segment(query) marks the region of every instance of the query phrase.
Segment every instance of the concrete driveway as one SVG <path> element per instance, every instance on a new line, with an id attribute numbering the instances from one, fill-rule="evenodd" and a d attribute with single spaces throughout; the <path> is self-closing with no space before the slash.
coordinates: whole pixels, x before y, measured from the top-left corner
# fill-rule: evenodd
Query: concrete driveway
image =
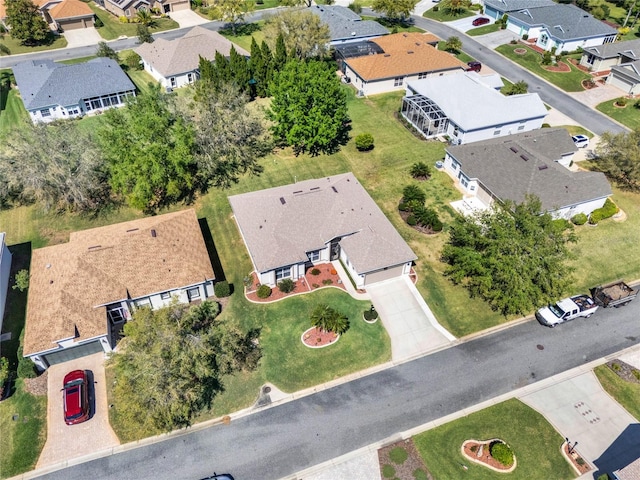
<path id="1" fill-rule="evenodd" d="M 170 18 L 177 22 L 181 28 L 190 27 L 210 22 L 193 11 L 189 9 L 190 10 L 182 10 L 169 13 Z"/>
<path id="2" fill-rule="evenodd" d="M 104 40 L 99 34 L 95 28 L 91 27 L 92 28 L 85 28 L 65 31 L 63 35 L 66 39 L 68 43 L 67 48 L 95 45 Z"/>
<path id="3" fill-rule="evenodd" d="M 596 465 L 601 472 L 611 472 L 624 462 L 631 452 L 640 452 L 640 426 L 637 420 L 615 401 L 603 390 L 594 373 L 591 371 L 586 373 L 519 398 L 522 401 L 542 414 L 556 429 L 563 437 L 568 438 L 571 443 L 577 442 L 576 449 L 590 464 Z"/>
<path id="4" fill-rule="evenodd" d="M 490 49 L 493 50 L 498 46 L 510 43 L 513 40 L 517 40 L 519 37 L 515 33 L 508 30 L 498 30 L 498 31 L 483 35 L 473 37 L 477 42 Z"/>
<path id="5" fill-rule="evenodd" d="M 74 458 L 94 453 L 103 449 L 121 444 L 109 424 L 104 363 L 104 353 L 97 353 L 92 355 L 49 367 L 48 375 L 47 439 L 37 464 L 36 468 L 41 468 L 61 463 Z M 92 414 L 89 420 L 83 423 L 69 426 L 65 424 L 63 417 L 62 395 L 61 390 L 64 376 L 69 372 L 76 369 L 92 371 L 94 383 L 90 388 L 90 403 Z"/>
<path id="6" fill-rule="evenodd" d="M 472 22 L 477 18 L 483 17 L 484 15 L 478 14 L 476 15 L 449 22 L 445 22 L 445 24 L 458 30 L 464 32 L 477 27 L 473 26 Z M 490 23 L 482 26 L 485 26 L 495 22 L 491 19 Z"/>
<path id="7" fill-rule="evenodd" d="M 367 286 L 366 288 L 377 311 L 391 339 L 393 361 L 402 360 L 420 355 L 437 348 L 449 345 L 455 338 L 439 324 L 422 297 L 407 276 L 404 276 Z"/>

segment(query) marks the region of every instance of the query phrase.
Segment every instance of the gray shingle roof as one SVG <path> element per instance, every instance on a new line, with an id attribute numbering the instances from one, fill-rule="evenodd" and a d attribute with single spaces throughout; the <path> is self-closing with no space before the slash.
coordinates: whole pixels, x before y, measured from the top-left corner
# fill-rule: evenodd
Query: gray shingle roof
<path id="1" fill-rule="evenodd" d="M 506 12 L 510 12 L 520 10 L 526 8 L 531 8 L 543 6 L 554 5 L 555 3 L 551 0 L 484 0 L 485 7 L 491 7 L 499 11 Z"/>
<path id="2" fill-rule="evenodd" d="M 592 54 L 599 58 L 604 59 L 612 58 L 616 57 L 622 53 L 636 59 L 640 59 L 640 39 L 631 40 L 620 42 L 616 42 L 585 48 L 584 51 Z"/>
<path id="3" fill-rule="evenodd" d="M 69 65 L 60 64 L 49 60 L 21 62 L 12 69 L 26 109 L 31 110 L 58 105 L 65 107 L 79 104 L 82 99 L 135 90 L 135 86 L 115 61 L 107 58 L 96 58 L 84 63 Z"/>
<path id="4" fill-rule="evenodd" d="M 519 95 L 505 96 L 482 81 L 482 76 L 474 75 L 464 73 L 433 77 L 408 83 L 408 87 L 420 94 L 432 100 L 439 106 L 446 116 L 465 131 L 469 131 L 546 116 L 547 111 L 537 93 L 530 93 Z"/>
<path id="5" fill-rule="evenodd" d="M 637 61 L 614 66 L 610 70 L 614 72 L 614 76 L 618 73 L 636 82 L 636 83 L 640 83 L 640 60 Z"/>
<path id="6" fill-rule="evenodd" d="M 232 45 L 240 55 L 249 56 L 249 52 L 234 44 L 217 32 L 208 30 L 200 26 L 196 26 L 180 38 L 172 40 L 157 39 L 152 43 L 144 43 L 133 50 L 137 53 L 157 71 L 165 77 L 194 71 L 198 68 L 200 56 L 211 61 L 215 60 L 216 50 L 228 58 Z"/>
<path id="7" fill-rule="evenodd" d="M 387 29 L 375 21 L 367 20 L 361 20 L 360 16 L 346 7 L 338 6 L 318 5 L 311 7 L 310 11 L 319 16 L 323 23 L 329 26 L 331 41 L 364 37 L 382 36 L 390 33 Z"/>
<path id="8" fill-rule="evenodd" d="M 617 30 L 597 19 L 585 11 L 573 5 L 565 4 L 553 4 L 555 5 L 533 8 L 529 8 L 516 12 L 511 12 L 508 16 L 512 19 L 516 19 L 530 26 L 546 26 L 552 36 L 558 39 L 565 41 L 575 39 L 594 37 L 611 34 L 617 34 Z"/>
<path id="9" fill-rule="evenodd" d="M 335 237 L 347 236 L 340 242 L 354 267 L 360 274 L 415 260 L 416 256 L 351 172 L 326 178 L 309 180 L 274 188 L 228 197 L 235 217 L 255 266 L 260 273 L 280 267 L 307 261 L 307 252 L 324 248 L 326 243 Z"/>
<path id="10" fill-rule="evenodd" d="M 488 190 L 501 200 L 511 200 L 517 203 L 524 202 L 526 194 L 534 194 L 540 198 L 543 209 L 551 211 L 560 208 L 612 195 L 611 188 L 604 174 L 599 172 L 570 171 L 556 161 L 564 154 L 575 152 L 576 148 L 566 130 L 562 129 L 543 129 L 524 133 L 457 146 L 448 147 L 446 151 L 460 163 L 462 171 L 471 179 L 476 179 Z"/>

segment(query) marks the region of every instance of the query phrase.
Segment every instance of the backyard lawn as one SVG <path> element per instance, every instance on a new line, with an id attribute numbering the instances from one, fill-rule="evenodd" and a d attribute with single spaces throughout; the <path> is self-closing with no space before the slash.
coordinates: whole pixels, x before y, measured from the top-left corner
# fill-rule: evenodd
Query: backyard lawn
<path id="1" fill-rule="evenodd" d="M 28 114 L 24 107 L 23 103 L 16 88 L 11 85 L 14 80 L 11 70 L 0 70 L 0 139 L 4 138 L 14 127 L 23 121 L 28 118 Z"/>
<path id="2" fill-rule="evenodd" d="M 453 21 L 472 16 L 476 14 L 476 12 L 469 10 L 465 10 L 464 12 L 457 15 L 452 15 L 446 12 L 441 8 L 436 9 L 432 8 L 423 13 L 423 17 L 427 18 L 441 22 L 446 22 Z"/>
<path id="3" fill-rule="evenodd" d="M 53 39 L 51 43 L 34 46 L 24 46 L 20 40 L 13 39 L 10 34 L 5 34 L 4 38 L 0 39 L 0 42 L 8 47 L 12 55 L 36 52 L 56 49 L 65 48 L 68 43 L 65 37 L 61 35 L 56 35 Z"/>
<path id="4" fill-rule="evenodd" d="M 623 108 L 615 106 L 614 105 L 615 100 L 608 100 L 595 106 L 597 110 L 632 129 L 640 128 L 640 108 L 635 107 L 635 102 L 639 100 L 627 100 L 627 105 Z"/>
<path id="5" fill-rule="evenodd" d="M 505 44 L 496 48 L 497 51 L 511 60 L 535 74 L 541 77 L 565 91 L 570 92 L 579 92 L 584 90 L 581 84 L 582 80 L 591 79 L 591 76 L 581 71 L 571 64 L 562 60 L 562 62 L 570 66 L 571 72 L 553 72 L 545 69 L 542 63 L 542 55 L 527 47 L 521 44 Z M 514 52 L 515 49 L 523 49 L 528 52 L 522 55 Z"/>
<path id="6" fill-rule="evenodd" d="M 633 416 L 640 422 L 640 404 L 638 400 L 640 397 L 640 384 L 628 382 L 619 377 L 609 366 L 605 364 L 595 368 L 594 371 L 599 381 L 604 389 L 610 395 Z"/>
<path id="7" fill-rule="evenodd" d="M 113 40 L 119 38 L 120 36 L 137 37 L 137 23 L 122 23 L 116 16 L 97 6 L 94 2 L 90 2 L 89 6 L 95 14 L 103 23 L 102 27 L 97 28 L 98 33 L 106 40 Z M 154 18 L 154 23 L 149 29 L 151 33 L 180 28 L 179 24 L 166 16 L 165 18 Z"/>
<path id="8" fill-rule="evenodd" d="M 414 442 L 428 469 L 435 479 L 453 479 L 486 480 L 504 477 L 513 480 L 545 479 L 568 480 L 576 477 L 574 470 L 561 454 L 560 449 L 564 439 L 541 415 L 518 400 L 512 399 L 425 432 L 414 437 Z M 483 466 L 475 464 L 462 455 L 461 448 L 464 441 L 470 439 L 487 440 L 499 437 L 511 447 L 516 457 L 517 466 L 513 472 L 506 474 L 497 474 Z"/>

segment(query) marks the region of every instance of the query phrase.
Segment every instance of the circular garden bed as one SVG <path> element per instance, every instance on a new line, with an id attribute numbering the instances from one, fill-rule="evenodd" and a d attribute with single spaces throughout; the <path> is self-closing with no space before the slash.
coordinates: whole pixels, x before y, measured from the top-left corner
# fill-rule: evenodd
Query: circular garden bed
<path id="1" fill-rule="evenodd" d="M 462 445 L 461 450 L 464 456 L 473 462 L 484 466 L 497 472 L 506 473 L 512 472 L 516 468 L 517 464 L 516 458 L 512 450 L 506 443 L 499 439 L 495 439 L 480 441 L 471 439 L 465 441 Z"/>
<path id="2" fill-rule="evenodd" d="M 337 342 L 341 335 L 338 335 L 333 332 L 326 332 L 317 328 L 318 327 L 312 327 L 304 332 L 301 337 L 301 340 L 304 345 L 310 348 L 320 348 L 328 346 Z"/>

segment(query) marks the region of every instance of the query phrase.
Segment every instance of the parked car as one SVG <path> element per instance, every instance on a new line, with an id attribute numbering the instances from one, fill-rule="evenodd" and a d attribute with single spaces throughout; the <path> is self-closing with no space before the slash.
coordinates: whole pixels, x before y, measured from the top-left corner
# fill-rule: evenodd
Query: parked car
<path id="1" fill-rule="evenodd" d="M 486 17 L 480 17 L 473 20 L 472 23 L 473 26 L 479 26 L 487 24 L 490 22 L 490 19 Z"/>
<path id="2" fill-rule="evenodd" d="M 591 297 L 587 295 L 578 295 L 561 300 L 554 304 L 538 309 L 535 315 L 536 319 L 543 325 L 548 326 L 553 328 L 557 325 L 580 317 L 589 318 L 599 308 Z"/>
<path id="3" fill-rule="evenodd" d="M 481 62 L 476 61 L 472 61 L 467 63 L 468 66 L 467 71 L 471 71 L 480 72 L 482 67 L 482 66 Z"/>
<path id="4" fill-rule="evenodd" d="M 233 476 L 229 474 L 215 474 L 215 472 L 213 476 L 206 477 L 200 480 L 234 480 Z"/>
<path id="5" fill-rule="evenodd" d="M 81 370 L 73 370 L 64 377 L 63 384 L 63 402 L 64 420 L 67 425 L 72 425 L 84 422 L 89 419 L 88 382 L 86 371 Z"/>
<path id="6" fill-rule="evenodd" d="M 576 135 L 571 137 L 576 147 L 581 148 L 585 148 L 589 146 L 589 138 L 585 135 L 579 134 L 581 135 Z"/>

